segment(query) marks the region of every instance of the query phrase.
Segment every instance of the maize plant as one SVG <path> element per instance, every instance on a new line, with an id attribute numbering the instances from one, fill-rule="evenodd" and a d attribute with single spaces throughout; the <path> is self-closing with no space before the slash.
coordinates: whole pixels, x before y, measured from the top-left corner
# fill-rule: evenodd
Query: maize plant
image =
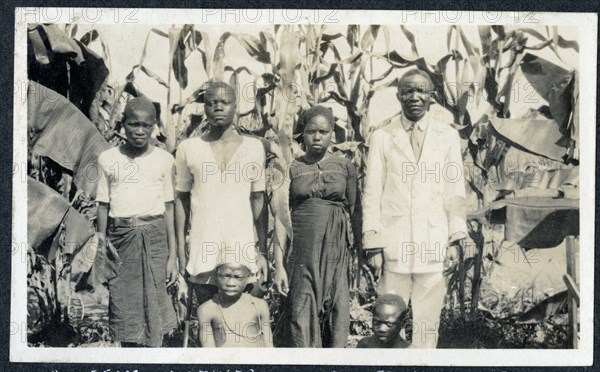
<path id="1" fill-rule="evenodd" d="M 408 67 L 416 67 L 428 73 L 435 86 L 434 100 L 450 113 L 463 141 L 463 157 L 466 165 L 464 175 L 468 188 L 477 198 L 477 207 L 483 207 L 499 196 L 492 185 L 509 177 L 504 161 L 511 147 L 530 153 L 546 162 L 546 169 L 559 169 L 578 162 L 578 77 L 575 69 L 565 69 L 528 52 L 549 49 L 561 59 L 561 49 L 579 50 L 577 43 L 563 38 L 555 26 L 543 30 L 524 28 L 508 29 L 502 26 L 478 26 L 477 39 L 470 39 L 460 26 L 449 26 L 447 32 L 447 53 L 437 61 L 429 61 L 420 55 L 415 35 L 417 28 L 401 25 L 348 25 L 343 32 L 333 32 L 325 25 L 276 25 L 252 34 L 227 31 L 214 41 L 202 26 L 187 24 L 163 30 L 154 27 L 148 31 L 140 57 L 122 84 L 111 86 L 105 81 L 112 63 L 107 42 L 97 30 L 90 30 L 77 39 L 78 25 L 67 25 L 64 30 L 54 25 L 34 25 L 29 28 L 28 78 L 63 95 L 92 122 L 106 142 L 99 147 L 118 144 L 122 140 L 119 123 L 123 106 L 129 97 L 143 95 L 136 80 L 142 74 L 156 81 L 164 92 L 166 107 L 156 103 L 158 113 L 162 112 L 156 143 L 174 153 L 180 140 L 200 133 L 206 123 L 202 107 L 205 84 L 199 84 L 189 95 L 191 74 L 201 74 L 206 80 L 225 81 L 238 88 L 240 81 L 250 79 L 250 108 L 243 111 L 238 107 L 236 124 L 238 131 L 261 138 L 268 155 L 268 194 L 273 224 L 283 224 L 291 236 L 291 223 L 287 208 L 288 192 L 287 166 L 302 150 L 299 114 L 316 104 L 337 105 L 346 114 L 336 118 L 335 137 L 332 150 L 352 160 L 359 172 L 359 180 L 364 178 L 369 136 L 373 130 L 390 122 L 393 117 L 378 123 L 369 122 L 369 110 L 376 92 L 398 85 L 396 76 Z M 30 159 L 46 158 L 50 168 L 31 167 L 31 175 L 59 192 L 83 214 L 93 222 L 93 192 L 77 185 L 77 170 L 59 162 L 56 154 L 37 154 L 30 145 Z M 461 314 L 465 313 L 465 281 L 472 268 L 471 314 L 477 309 L 485 240 L 481 226 L 470 225 L 469 236 L 478 249 L 473 257 L 463 257 L 449 278 L 449 298 L 457 291 Z M 514 83 L 521 73 L 547 103 L 521 117 L 513 117 L 511 106 Z M 353 269 L 355 291 L 365 291 L 354 304 L 357 309 L 365 309 L 372 298 L 374 279 L 361 266 L 356 254 Z M 149 50 L 149 41 L 155 38 L 167 40 L 170 48 L 158 52 L 168 54 L 168 71 L 152 71 L 146 62 L 157 52 Z M 225 46 L 234 42 L 264 68 L 260 73 L 248 66 L 226 63 Z M 503 124 L 529 122 L 534 120 L 547 125 L 537 141 L 524 143 L 515 129 Z M 193 53 L 199 54 L 203 71 L 189 70 L 186 62 Z M 393 50 L 392 38 L 402 38 L 410 46 L 404 50 Z M 104 54 L 98 55 L 87 48 L 93 43 L 100 43 Z M 353 224 L 356 247 L 360 242 L 360 226 Z M 560 142 L 551 153 L 545 150 L 548 142 Z M 365 276 L 368 288 L 361 287 L 360 277 Z"/>

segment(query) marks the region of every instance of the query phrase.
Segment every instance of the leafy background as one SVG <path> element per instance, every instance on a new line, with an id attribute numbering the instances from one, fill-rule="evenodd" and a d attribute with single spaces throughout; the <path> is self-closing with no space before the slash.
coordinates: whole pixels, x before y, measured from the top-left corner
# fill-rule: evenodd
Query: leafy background
<path id="1" fill-rule="evenodd" d="M 199 134 L 205 124 L 202 103 L 205 82 L 210 79 L 225 80 L 239 88 L 238 131 L 261 138 L 269 157 L 271 224 L 282 223 L 289 229 L 289 216 L 286 212 L 285 165 L 302 152 L 298 115 L 315 103 L 331 107 L 337 119 L 333 152 L 353 160 L 363 180 L 370 133 L 397 116 L 399 107 L 394 93 L 399 75 L 415 66 L 429 72 L 437 91 L 430 115 L 455 127 L 461 133 L 469 211 L 474 211 L 502 198 L 521 195 L 578 198 L 578 58 L 577 29 L 562 27 L 343 25 L 267 26 L 256 27 L 180 25 L 176 26 L 90 25 L 29 25 L 28 75 L 32 82 L 29 89 L 29 191 L 31 204 L 53 200 L 52 208 L 29 207 L 30 240 L 28 341 L 33 345 L 112 345 L 106 326 L 106 282 L 118 269 L 118 257 L 110 243 L 93 231 L 95 211 L 93 178 L 85 171 L 100 151 L 123 140 L 119 124 L 124 103 L 132 96 L 145 95 L 155 102 L 161 116 L 154 143 L 174 153 L 181 139 Z M 548 263 L 560 255 L 550 253 L 539 266 L 517 269 L 500 263 L 499 254 L 515 245 L 503 239 L 502 226 L 472 224 L 470 249 L 449 278 L 449 290 L 440 328 L 440 347 L 562 347 L 566 346 L 564 299 L 551 280 L 539 284 Z M 362 336 L 370 334 L 370 305 L 375 295 L 375 282 L 358 255 L 358 241 L 354 248 L 350 347 Z M 275 324 L 280 312 L 280 299 L 271 290 L 263 295 L 269 300 Z M 515 318 L 530 311 L 543 311 L 543 316 L 526 321 Z M 545 182 L 525 183 L 532 166 Z M 174 301 L 181 319 L 187 311 L 174 292 Z M 180 328 L 167 342 L 175 347 L 181 340 Z M 45 219 L 54 210 L 53 220 Z"/>

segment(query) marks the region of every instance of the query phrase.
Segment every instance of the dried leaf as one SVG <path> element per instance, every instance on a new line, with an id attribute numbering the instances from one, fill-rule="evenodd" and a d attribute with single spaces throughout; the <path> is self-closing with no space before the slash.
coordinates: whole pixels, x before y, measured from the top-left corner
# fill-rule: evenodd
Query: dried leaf
<path id="1" fill-rule="evenodd" d="M 374 43 L 378 35 L 378 34 L 380 27 L 379 25 L 370 25 L 365 32 L 361 40 L 361 48 L 363 51 L 371 47 Z"/>
<path id="2" fill-rule="evenodd" d="M 419 56 L 418 50 L 416 44 L 416 40 L 414 34 L 409 31 L 404 25 L 401 25 L 400 28 L 403 33 L 405 36 L 409 41 L 411 45 L 411 50 L 414 58 L 418 58 Z"/>
<path id="3" fill-rule="evenodd" d="M 98 31 L 94 29 L 94 30 L 89 31 L 83 35 L 80 39 L 81 42 L 86 46 L 97 39 L 99 35 Z M 73 34 L 72 37 L 74 36 Z"/>

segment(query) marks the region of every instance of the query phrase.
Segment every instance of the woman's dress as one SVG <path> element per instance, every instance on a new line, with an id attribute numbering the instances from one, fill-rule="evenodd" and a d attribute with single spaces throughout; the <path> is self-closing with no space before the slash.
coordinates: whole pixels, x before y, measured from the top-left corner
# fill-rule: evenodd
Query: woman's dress
<path id="1" fill-rule="evenodd" d="M 287 330 L 285 340 L 289 347 L 346 347 L 349 330 L 349 268 L 350 260 L 349 245 L 350 241 L 347 213 L 353 211 L 356 196 L 357 174 L 354 166 L 346 159 L 332 155 L 314 164 L 310 164 L 302 157 L 294 161 L 290 169 L 290 204 L 293 234 L 292 243 L 287 255 L 286 266 L 290 287 L 284 312 Z"/>

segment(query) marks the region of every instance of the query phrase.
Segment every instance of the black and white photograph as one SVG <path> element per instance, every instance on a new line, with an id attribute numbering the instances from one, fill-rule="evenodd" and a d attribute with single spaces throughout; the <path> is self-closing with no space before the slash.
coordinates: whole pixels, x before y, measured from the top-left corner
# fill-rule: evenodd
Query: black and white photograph
<path id="1" fill-rule="evenodd" d="M 409 365 L 591 365 L 593 353 L 595 153 L 597 13 L 578 13 L 297 9 L 16 8 L 15 57 L 11 343 L 9 356 L 13 362 L 342 364 Z M 257 353 L 247 348 L 277 348 Z"/>

